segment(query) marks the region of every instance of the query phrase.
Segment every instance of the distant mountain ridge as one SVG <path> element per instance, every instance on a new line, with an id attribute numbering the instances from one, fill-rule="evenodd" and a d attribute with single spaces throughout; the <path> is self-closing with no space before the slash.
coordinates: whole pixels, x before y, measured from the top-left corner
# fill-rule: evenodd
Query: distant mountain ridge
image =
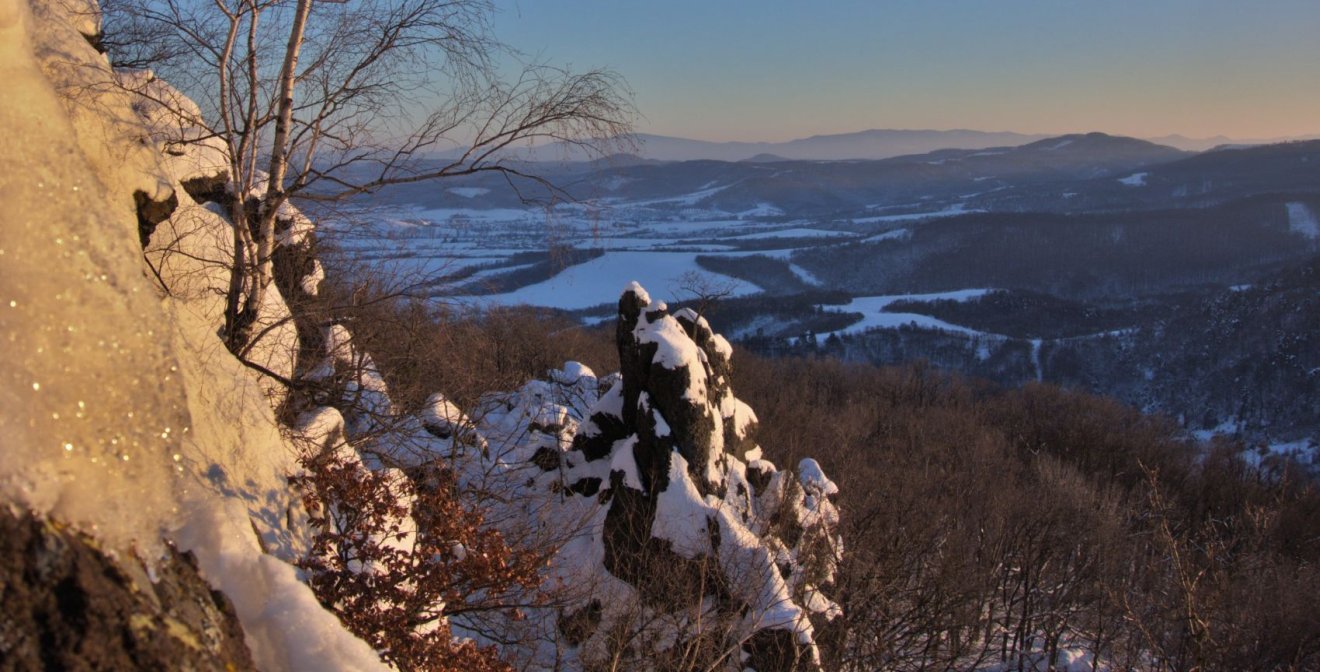
<path id="1" fill-rule="evenodd" d="M 734 215 L 775 210 L 795 216 L 859 219 L 897 217 L 936 212 L 1089 212 L 1204 207 L 1270 193 L 1312 193 L 1320 182 L 1320 140 L 1191 153 L 1139 139 L 1095 133 L 1058 136 L 1018 146 L 944 150 L 877 160 L 831 161 L 787 160 L 775 155 L 755 155 L 741 161 L 662 161 L 621 154 L 588 163 L 542 164 L 524 167 L 551 180 L 576 199 L 606 203 L 612 208 L 678 209 L 695 207 Z M 528 197 L 552 201 L 555 196 L 529 180 L 512 190 L 500 175 L 479 175 L 453 182 L 457 186 L 486 190 L 478 200 L 419 184 L 389 189 L 380 202 L 404 203 L 435 208 L 520 208 Z"/>
<path id="2" fill-rule="evenodd" d="M 1093 132 L 1055 136 L 1016 146 L 991 147 L 980 149 L 945 149 L 925 154 L 897 157 L 892 161 L 942 165 L 960 163 L 985 175 L 999 175 L 1046 170 L 1079 174 L 1096 173 L 1137 167 L 1189 157 L 1190 153 L 1142 139 Z"/>
<path id="3" fill-rule="evenodd" d="M 733 162 L 751 160 L 755 162 L 801 160 L 831 161 L 884 159 L 913 154 L 923 154 L 942 149 L 962 149 L 971 150 L 1021 145 L 1051 137 L 1047 134 L 1025 134 L 1013 132 L 989 132 L 963 129 L 945 130 L 914 130 L 873 129 L 856 132 L 815 136 L 781 142 L 720 142 L 642 133 L 631 136 L 636 145 L 617 148 L 642 159 L 660 161 L 683 161 L 706 160 Z M 589 161 L 596 158 L 577 145 L 565 143 L 554 143 L 509 151 L 514 158 L 525 161 L 563 163 Z M 458 155 L 455 151 L 438 154 L 433 158 L 447 158 Z"/>
<path id="4" fill-rule="evenodd" d="M 1186 151 L 1200 152 L 1227 146 L 1251 146 L 1320 139 L 1320 135 L 1284 136 L 1269 138 L 1256 138 L 1252 139 L 1232 138 L 1222 135 L 1205 138 L 1193 138 L 1177 134 L 1145 138 L 1151 142 L 1172 147 Z"/>
<path id="5" fill-rule="evenodd" d="M 873 129 L 857 132 L 814 136 L 782 142 L 714 142 L 647 134 L 637 135 L 641 145 L 639 153 L 648 158 L 673 161 L 694 160 L 741 161 L 763 155 L 772 155 L 787 160 L 875 160 L 952 148 L 971 150 L 1020 145 L 1050 137 L 1043 134 L 1024 134 L 1013 132 L 989 132 L 963 129 L 947 130 L 911 130 Z"/>
<path id="6" fill-rule="evenodd" d="M 639 155 L 652 159 L 666 161 L 701 160 L 742 161 L 768 155 L 784 160 L 851 160 L 884 159 L 907 155 L 925 154 L 944 149 L 978 150 L 1020 146 L 1049 139 L 1073 137 L 1127 137 L 1108 133 L 1034 134 L 1011 132 L 990 132 L 964 129 L 930 130 L 873 129 L 856 132 L 814 136 L 782 142 L 715 142 L 639 133 Z M 1234 138 L 1223 135 L 1201 138 L 1171 134 L 1159 137 L 1131 138 L 1190 152 L 1200 152 L 1227 146 L 1252 146 L 1304 140 L 1320 139 L 1320 135 L 1261 138 Z"/>
<path id="7" fill-rule="evenodd" d="M 945 149 L 874 160 L 792 160 L 777 154 L 757 153 L 739 161 L 700 160 L 664 161 L 619 154 L 589 163 L 541 163 L 535 169 L 560 182 L 569 193 L 580 199 L 606 198 L 615 204 L 648 201 L 712 208 L 731 213 L 748 212 L 765 205 L 798 214 L 829 215 L 866 209 L 877 204 L 904 204 L 969 201 L 966 207 L 981 208 L 968 200 L 1017 199 L 1012 209 L 1039 203 L 1043 193 L 1057 199 L 1075 182 L 1108 179 L 1102 186 L 1119 192 L 1118 197 L 1133 197 L 1132 189 L 1113 180 L 1156 166 L 1195 155 L 1135 138 L 1089 133 L 1053 137 L 1015 146 L 996 146 L 977 149 Z M 463 180 L 463 186 L 487 189 L 481 202 L 484 207 L 517 207 L 519 199 L 537 191 L 530 183 L 520 194 L 509 191 L 500 176 L 489 175 Z M 471 207 L 476 204 L 420 186 L 390 190 L 389 198 L 436 207 Z M 1069 209 L 1067 202 L 1055 208 Z"/>
<path id="8" fill-rule="evenodd" d="M 779 142 L 711 141 L 638 132 L 612 150 L 634 156 L 632 160 L 671 162 L 707 160 L 729 162 L 741 162 L 882 160 L 896 157 L 927 154 L 944 150 L 979 150 L 1013 148 L 1056 138 L 1079 137 L 1127 137 L 1099 132 L 1064 134 L 1035 134 L 1004 131 L 905 129 L 871 129 L 855 132 L 819 135 Z M 1233 138 L 1223 135 L 1199 138 L 1172 134 L 1158 137 L 1131 138 L 1187 152 L 1203 152 L 1208 150 L 1320 139 L 1320 135 L 1292 136 L 1262 139 Z M 575 144 L 553 143 L 508 150 L 506 154 L 516 160 L 533 162 L 570 163 L 594 161 L 600 158 Z M 433 160 L 458 157 L 459 149 L 432 155 Z"/>

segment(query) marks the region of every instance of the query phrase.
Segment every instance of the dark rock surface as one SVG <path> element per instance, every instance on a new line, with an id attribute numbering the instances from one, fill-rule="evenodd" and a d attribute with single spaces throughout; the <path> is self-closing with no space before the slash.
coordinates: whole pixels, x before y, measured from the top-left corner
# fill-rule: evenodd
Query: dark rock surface
<path id="1" fill-rule="evenodd" d="M 153 571 L 153 581 L 139 565 L 131 573 L 87 538 L 50 521 L 0 510 L 0 595 L 0 670 L 5 672 L 39 670 L 172 670 L 225 671 L 255 669 L 230 600 L 203 581 L 190 554 L 181 554 L 171 548 Z"/>
<path id="2" fill-rule="evenodd" d="M 134 192 L 134 197 L 137 213 L 139 238 L 142 248 L 146 248 L 157 225 L 169 218 L 179 206 L 178 196 L 171 190 L 168 197 L 163 200 L 153 200 L 145 191 L 139 190 Z"/>

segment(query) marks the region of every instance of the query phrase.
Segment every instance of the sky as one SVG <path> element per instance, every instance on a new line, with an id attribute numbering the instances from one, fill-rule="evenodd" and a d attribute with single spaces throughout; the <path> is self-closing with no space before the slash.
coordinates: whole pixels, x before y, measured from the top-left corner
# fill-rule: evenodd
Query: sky
<path id="1" fill-rule="evenodd" d="M 966 129 L 1058 134 L 1093 130 L 1145 138 L 1177 133 L 1192 137 L 1272 138 L 1320 133 L 1320 0 L 661 0 L 497 0 L 496 35 L 529 57 L 575 68 L 609 67 L 627 78 L 642 116 L 639 132 L 722 141 L 773 141 L 875 128 Z"/>

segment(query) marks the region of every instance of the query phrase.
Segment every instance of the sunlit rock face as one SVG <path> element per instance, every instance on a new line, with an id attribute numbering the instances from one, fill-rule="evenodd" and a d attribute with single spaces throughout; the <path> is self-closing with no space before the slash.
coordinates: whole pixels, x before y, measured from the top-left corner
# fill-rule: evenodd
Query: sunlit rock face
<path id="1" fill-rule="evenodd" d="M 0 124 L 5 137 L 0 169 L 0 443 L 0 509 L 32 513 L 38 531 L 0 531 L 0 540 L 16 544 L 0 556 L 20 580 L 0 580 L 5 608 L 22 597 L 26 612 L 0 621 L 0 662 L 32 651 L 13 649 L 21 638 L 50 636 L 69 648 L 51 669 L 85 664 L 100 669 L 383 670 L 377 655 L 319 603 L 289 562 L 301 556 L 306 540 L 305 520 L 286 478 L 296 467 L 297 450 L 284 439 L 270 407 L 277 390 L 232 357 L 218 336 L 233 228 L 221 209 L 198 203 L 181 182 L 216 177 L 215 145 L 161 134 L 179 123 L 155 126 L 151 94 L 174 91 L 158 80 L 115 72 L 94 46 L 100 22 L 93 0 L 0 0 Z M 248 355 L 267 369 L 291 376 L 297 340 L 283 298 L 271 291 L 261 317 L 287 329 L 270 329 Z M 170 653 L 169 641 L 204 650 L 219 627 L 240 639 L 232 651 L 207 660 Z M 185 603 L 215 603 L 209 626 L 161 606 L 173 598 Z M 41 596 L 49 594 L 52 580 L 80 614 L 63 624 Z M 173 552 L 171 543 L 196 558 L 196 571 Z M 223 608 L 211 589 L 223 590 L 234 609 Z M 104 636 L 76 632 L 79 622 Z"/>
<path id="2" fill-rule="evenodd" d="M 172 465 L 188 423 L 176 364 L 165 329 L 160 296 L 142 271 L 139 204 L 157 219 L 174 193 L 159 171 L 158 155 L 132 111 L 128 94 L 118 87 L 106 61 L 78 30 L 96 28 L 94 17 L 70 16 L 63 5 L 5 0 L 0 3 L 0 78 L 7 90 L 0 100 L 0 127 L 5 129 L 5 150 L 0 153 L 0 198 L 4 230 L 0 242 L 0 336 L 5 348 L 0 364 L 0 497 L 81 525 L 113 547 L 154 544 L 157 530 L 172 514 L 177 471 Z"/>

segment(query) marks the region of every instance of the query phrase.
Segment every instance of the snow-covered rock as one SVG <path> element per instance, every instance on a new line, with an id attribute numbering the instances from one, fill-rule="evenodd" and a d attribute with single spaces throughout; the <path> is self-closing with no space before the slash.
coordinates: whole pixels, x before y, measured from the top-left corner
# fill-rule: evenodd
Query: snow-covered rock
<path id="1" fill-rule="evenodd" d="M 752 438 L 755 412 L 734 396 L 729 382 L 731 349 L 701 318 L 686 310 L 672 316 L 638 286 L 631 286 L 621 296 L 617 331 L 622 374 L 588 411 L 571 451 L 563 455 L 559 489 L 604 509 L 583 532 L 587 534 L 552 563 L 552 573 L 566 580 L 611 587 L 616 599 L 605 604 L 593 593 L 562 617 L 572 620 L 579 657 L 586 663 L 620 653 L 609 645 L 621 627 L 655 648 L 648 653 L 635 653 L 640 669 L 655 664 L 697 634 L 692 623 L 702 622 L 702 637 L 718 637 L 740 653 L 715 664 L 715 669 L 787 670 L 818 665 L 812 618 L 833 619 L 840 610 L 826 595 L 833 568 L 840 545 L 835 529 L 839 518 L 828 496 L 837 490 L 814 461 L 803 461 L 799 483 L 786 484 L 783 474 L 762 458 Z"/>
<path id="2" fill-rule="evenodd" d="M 620 656 L 631 669 L 659 668 L 699 639 L 716 643 L 726 655 L 706 661 L 713 669 L 770 671 L 813 668 L 819 661 L 814 628 L 841 612 L 828 595 L 841 542 L 837 534 L 838 516 L 830 497 L 838 490 L 815 461 L 803 460 L 796 474 L 778 470 L 755 443 L 756 413 L 730 389 L 732 348 L 695 314 L 683 311 L 672 316 L 639 287 L 626 290 L 620 302 L 618 341 L 622 372 L 601 378 L 574 361 L 512 392 L 488 394 L 466 413 L 440 394 L 433 395 L 417 414 L 386 412 L 372 445 L 382 464 L 417 469 L 432 463 L 453 471 L 505 537 L 535 548 L 554 548 L 538 599 L 555 608 L 523 610 L 521 620 L 484 612 L 476 622 L 459 615 L 450 620 L 455 632 L 479 640 L 496 631 L 505 655 L 529 669 L 583 669 Z M 374 374 L 359 367 L 366 388 Z"/>
<path id="3" fill-rule="evenodd" d="M 0 497 L 92 530 L 111 548 L 126 548 L 135 540 L 154 550 L 160 530 L 175 518 L 180 477 L 170 456 L 178 454 L 188 422 L 184 392 L 161 303 L 142 272 L 133 192 L 169 192 L 151 151 L 133 145 L 134 134 L 118 134 L 134 120 L 126 94 L 105 88 L 113 79 L 108 68 L 59 6 L 6 0 L 0 7 L 0 76 L 7 90 L 0 100 L 0 127 L 5 129 L 5 150 L 0 153 L 0 189 L 5 207 L 0 259 L 0 329 L 5 341 L 5 356 L 0 364 L 0 425 L 7 442 L 0 454 Z M 74 101 L 68 93 L 81 88 L 96 92 Z M 101 114 L 85 106 L 106 107 Z"/>

